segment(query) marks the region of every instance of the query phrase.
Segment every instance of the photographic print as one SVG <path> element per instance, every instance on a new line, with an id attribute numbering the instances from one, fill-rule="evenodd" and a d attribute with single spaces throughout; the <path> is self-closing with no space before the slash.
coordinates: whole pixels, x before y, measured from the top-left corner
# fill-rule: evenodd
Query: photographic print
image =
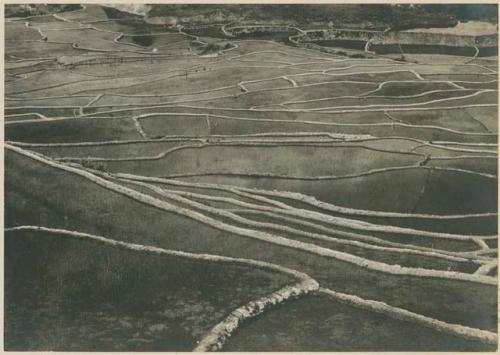
<path id="1" fill-rule="evenodd" d="M 245 3 L 51 4 L 12 3 L 4 5 L 4 327 L 4 351 L 180 352 L 433 351 L 497 351 L 498 9 L 496 4 Z"/>

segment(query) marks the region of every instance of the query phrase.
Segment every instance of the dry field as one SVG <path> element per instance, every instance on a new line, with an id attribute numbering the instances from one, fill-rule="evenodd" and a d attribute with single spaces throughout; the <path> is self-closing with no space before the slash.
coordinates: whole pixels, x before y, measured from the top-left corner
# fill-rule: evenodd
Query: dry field
<path id="1" fill-rule="evenodd" d="M 346 41 L 319 41 L 321 46 L 344 46 L 345 55 L 272 41 L 274 35 L 228 37 L 224 25 L 187 28 L 148 24 L 132 13 L 110 18 L 104 7 L 89 4 L 81 9 L 52 15 L 5 19 L 5 349 L 15 351 L 360 351 L 491 351 L 497 349 L 497 212 L 498 68 L 496 56 L 480 56 L 473 47 L 446 54 L 424 51 L 406 42 L 407 60 L 367 51 L 364 57 L 348 55 L 367 50 L 367 45 Z M 276 33 L 280 41 L 289 35 L 280 28 Z"/>

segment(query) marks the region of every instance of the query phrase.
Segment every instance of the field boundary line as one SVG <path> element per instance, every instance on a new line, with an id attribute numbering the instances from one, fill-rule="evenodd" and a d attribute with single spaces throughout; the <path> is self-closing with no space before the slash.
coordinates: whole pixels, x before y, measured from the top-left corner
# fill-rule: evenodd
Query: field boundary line
<path id="1" fill-rule="evenodd" d="M 394 171 L 418 169 L 434 170 L 439 171 L 456 172 L 484 177 L 485 178 L 497 180 L 498 178 L 496 175 L 469 170 L 457 168 L 433 166 L 419 165 L 420 161 L 415 165 L 397 166 L 377 169 L 373 169 L 358 173 L 342 175 L 320 175 L 316 176 L 304 175 L 288 175 L 268 173 L 243 173 L 221 172 L 190 172 L 166 175 L 161 177 L 169 179 L 200 176 L 216 176 L 251 177 L 276 179 L 299 180 L 310 181 L 339 180 L 355 178 Z"/>
<path id="2" fill-rule="evenodd" d="M 481 249 L 482 250 L 487 250 L 491 249 L 489 247 L 483 239 L 479 238 L 472 238 L 473 242 L 477 244 Z"/>
<path id="3" fill-rule="evenodd" d="M 394 111 L 395 109 L 412 107 L 433 104 L 450 101 L 465 99 L 481 95 L 481 94 L 493 92 L 499 90 L 489 89 L 483 89 L 479 90 L 471 89 L 467 89 L 465 90 L 476 91 L 473 94 L 462 96 L 431 100 L 429 101 L 416 103 L 402 104 L 376 104 L 368 105 L 334 106 L 325 107 L 309 109 L 302 109 L 304 110 L 313 111 L 335 109 L 339 109 L 343 110 L 351 108 L 359 109 L 372 108 L 377 108 L 386 107 L 393 108 L 389 111 Z M 325 98 L 326 101 L 329 98 Z M 334 97 L 329 99 L 335 99 Z"/>
<path id="4" fill-rule="evenodd" d="M 157 139 L 152 138 L 145 140 L 134 139 L 120 140 L 96 141 L 85 142 L 39 143 L 35 143 L 16 141 L 7 141 L 14 145 L 29 147 L 54 147 L 77 146 L 95 146 L 118 145 L 122 145 L 138 143 L 155 143 L 179 141 L 194 141 L 205 142 L 208 138 L 223 139 L 228 139 L 229 142 L 240 142 L 240 138 L 242 143 L 255 138 L 278 137 L 323 137 L 332 139 L 324 142 L 339 143 L 360 142 L 367 141 L 371 139 L 376 139 L 372 136 L 322 132 L 269 132 L 267 133 L 241 134 L 239 135 L 211 135 L 208 137 L 202 137 L 195 135 L 167 135 Z M 115 117 L 96 117 L 100 119 L 113 118 Z M 122 117 L 119 118 L 127 119 L 131 117 Z M 89 117 L 85 119 L 93 119 L 94 117 Z M 199 114 L 204 117 L 207 114 Z M 181 112 L 179 115 L 183 115 Z"/>
<path id="5" fill-rule="evenodd" d="M 76 161 L 84 159 L 95 161 L 110 161 L 114 162 L 123 161 L 138 161 L 159 160 L 164 158 L 176 151 L 186 149 L 200 149 L 214 147 L 223 147 L 227 146 L 238 147 L 266 147 L 271 148 L 300 147 L 313 147 L 327 149 L 348 148 L 372 151 L 381 153 L 411 156 L 425 158 L 424 154 L 409 152 L 388 150 L 360 145 L 346 144 L 328 140 L 323 141 L 319 140 L 303 141 L 305 140 L 254 140 L 234 141 L 204 142 L 205 139 L 201 139 L 204 143 L 198 144 L 184 144 L 166 150 L 155 155 L 117 158 L 87 157 L 83 158 L 77 157 L 65 157 L 55 158 L 55 160 L 66 161 Z M 147 139 L 146 133 L 140 134 Z M 140 122 L 136 118 L 134 121 Z M 138 126 L 138 131 L 140 126 Z"/>
<path id="6" fill-rule="evenodd" d="M 395 248 L 409 249 L 414 250 L 440 254 L 443 255 L 462 258 L 468 258 L 469 262 L 482 265 L 489 261 L 484 260 L 471 252 L 458 252 L 446 250 L 445 249 L 433 248 L 412 244 L 406 244 L 398 242 L 395 242 L 364 234 L 355 233 L 327 227 L 304 220 L 296 218 L 292 218 L 276 213 L 252 209 L 227 209 L 227 210 L 236 214 L 258 214 L 270 217 L 290 223 L 304 226 L 321 231 L 329 235 L 346 237 L 358 241 L 363 241 L 368 244 L 372 244 L 385 246 Z"/>
<path id="7" fill-rule="evenodd" d="M 252 208 L 264 210 L 271 212 L 276 212 L 295 216 L 296 217 L 307 218 L 351 229 L 355 229 L 374 232 L 381 232 L 412 235 L 425 237 L 458 240 L 474 241 L 476 239 L 496 238 L 496 236 L 463 235 L 450 233 L 434 232 L 403 227 L 376 224 L 359 220 L 342 217 L 338 217 L 324 214 L 310 210 L 299 209 L 291 207 L 287 209 L 283 209 L 277 210 L 276 208 L 260 206 L 256 205 Z"/>
<path id="8" fill-rule="evenodd" d="M 331 100 L 350 99 L 361 99 L 359 98 L 368 99 L 386 99 L 403 100 L 415 98 L 425 96 L 430 94 L 446 92 L 471 91 L 477 92 L 479 90 L 473 89 L 442 89 L 438 90 L 434 90 L 422 92 L 418 94 L 402 96 L 378 95 L 373 95 L 365 93 L 358 95 L 351 95 L 328 97 L 321 98 L 315 99 L 302 100 L 286 101 L 281 103 L 285 105 L 290 104 L 312 103 Z M 393 106 L 398 106 L 398 104 L 394 104 Z"/>
<path id="9" fill-rule="evenodd" d="M 302 211 L 302 209 L 293 207 L 274 200 L 265 199 L 260 201 L 275 206 L 281 209 L 281 210 L 271 211 L 267 209 L 258 209 L 260 206 L 250 206 L 251 209 L 238 209 L 231 211 L 237 214 L 242 213 L 261 214 L 293 224 L 297 224 L 312 228 L 323 233 L 334 236 L 336 235 L 364 241 L 393 247 L 404 248 L 434 252 L 454 256 L 466 256 L 471 253 L 474 253 L 482 251 L 468 252 L 457 252 L 440 249 L 424 247 L 412 244 L 407 244 L 390 241 L 369 235 L 350 232 L 329 227 L 311 222 L 307 217 L 297 218 L 299 216 L 286 217 L 286 212 L 281 211 L 284 210 L 295 210 Z M 263 197 L 259 195 L 259 191 L 248 188 L 237 188 L 232 186 L 203 183 L 192 183 L 176 180 L 170 180 L 159 178 L 120 173 L 110 174 L 115 178 L 130 180 L 147 182 L 159 184 L 202 189 L 222 190 L 252 199 L 258 197 Z M 242 191 L 249 191 L 254 193 L 242 195 Z M 487 214 L 486 217 L 497 216 L 497 214 Z M 485 263 L 481 259 L 479 263 Z"/>
<path id="10" fill-rule="evenodd" d="M 327 295 L 341 302 L 355 307 L 382 314 L 398 320 L 413 322 L 423 326 L 459 337 L 464 339 L 484 342 L 490 344 L 497 344 L 498 337 L 496 333 L 484 330 L 469 327 L 458 324 L 452 324 L 409 311 L 398 307 L 391 306 L 383 302 L 364 299 L 357 296 L 347 294 L 338 292 L 325 288 L 320 288 L 319 292 Z"/>
<path id="11" fill-rule="evenodd" d="M 303 231 L 298 229 L 273 223 L 261 222 L 236 215 L 230 211 L 224 209 L 212 208 L 211 206 L 194 201 L 193 199 L 201 199 L 211 201 L 220 201 L 251 208 L 250 204 L 230 198 L 212 196 L 175 190 L 167 190 L 159 188 L 153 185 L 141 183 L 136 181 L 134 183 L 148 188 L 153 191 L 170 199 L 186 204 L 213 214 L 220 215 L 235 221 L 252 227 L 273 229 L 281 232 L 290 233 L 307 238 L 354 246 L 362 248 L 396 253 L 420 255 L 430 257 L 440 258 L 451 261 L 462 262 L 475 262 L 473 260 L 462 257 L 446 254 L 442 254 L 437 251 L 426 251 L 414 249 L 398 247 L 387 247 L 374 245 L 358 241 L 347 240 L 321 234 Z M 280 217 L 271 212 L 267 213 L 279 218 Z M 178 198 L 172 195 L 184 196 L 184 198 Z M 331 233 L 334 235 L 343 233 Z M 130 179 L 125 181 L 132 182 Z M 480 265 L 484 262 L 478 262 Z"/>
<path id="12" fill-rule="evenodd" d="M 48 159 L 41 155 L 5 143 L 6 149 L 60 170 L 66 171 L 82 177 L 104 188 L 158 209 L 187 217 L 198 222 L 208 225 L 214 228 L 238 235 L 242 237 L 246 237 L 322 256 L 329 257 L 361 267 L 388 274 L 422 277 L 438 278 L 471 282 L 489 285 L 497 285 L 497 279 L 493 277 L 455 272 L 412 268 L 408 268 L 371 261 L 349 254 L 311 245 L 306 243 L 291 240 L 271 234 L 230 225 L 185 208 L 179 207 L 153 197 L 100 177 L 87 171 L 72 166 L 64 165 Z"/>
<path id="13" fill-rule="evenodd" d="M 136 129 L 142 138 L 147 139 L 148 139 L 148 137 L 142 126 L 140 122 L 136 117 L 132 117 L 132 120 Z"/>
<path id="14" fill-rule="evenodd" d="M 355 209 L 339 206 L 318 200 L 313 196 L 306 195 L 301 193 L 275 190 L 268 190 L 210 183 L 192 183 L 184 181 L 172 179 L 145 176 L 123 173 L 116 173 L 115 176 L 128 179 L 146 181 L 186 187 L 195 187 L 207 189 L 218 189 L 236 193 L 236 191 L 248 193 L 253 197 L 262 195 L 276 197 L 287 198 L 308 204 L 331 212 L 356 215 L 379 217 L 387 217 L 391 218 L 398 217 L 403 218 L 456 219 L 467 218 L 490 217 L 498 216 L 498 213 L 483 213 L 460 215 L 438 215 L 416 214 L 410 214 L 394 212 L 374 211 L 369 210 Z M 290 205 L 280 202 L 279 208 L 290 209 L 294 209 Z"/>
<path id="15" fill-rule="evenodd" d="M 490 262 L 479 267 L 475 273 L 475 274 L 482 275 L 486 275 L 491 271 L 498 267 L 498 261 L 499 260 L 495 259 Z"/>
<path id="16" fill-rule="evenodd" d="M 214 326 L 206 336 L 201 339 L 199 343 L 193 351 L 199 352 L 214 351 L 220 350 L 227 340 L 242 323 L 261 314 L 266 310 L 289 299 L 296 298 L 317 290 L 319 287 L 316 281 L 311 280 L 304 280 L 291 286 L 286 286 L 274 292 L 255 301 L 252 301 L 236 309 L 227 317 L 221 322 Z"/>

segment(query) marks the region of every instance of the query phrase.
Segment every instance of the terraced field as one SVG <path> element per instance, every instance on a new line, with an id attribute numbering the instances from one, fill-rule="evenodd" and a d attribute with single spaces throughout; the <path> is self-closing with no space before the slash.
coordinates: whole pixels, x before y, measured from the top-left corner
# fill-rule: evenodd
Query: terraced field
<path id="1" fill-rule="evenodd" d="M 5 20 L 5 350 L 22 351 L 491 351 L 497 349 L 497 312 L 498 58 L 473 47 L 444 51 L 404 41 L 405 61 L 388 48 L 378 52 L 366 44 L 346 39 L 300 42 L 306 31 L 292 26 L 216 24 L 184 27 L 149 23 L 140 16 L 89 4 L 77 10 Z"/>

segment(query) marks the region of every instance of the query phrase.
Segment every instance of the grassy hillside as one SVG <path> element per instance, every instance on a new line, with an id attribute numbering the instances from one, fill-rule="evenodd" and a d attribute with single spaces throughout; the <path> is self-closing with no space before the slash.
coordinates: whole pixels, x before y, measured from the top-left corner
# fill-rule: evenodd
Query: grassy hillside
<path id="1" fill-rule="evenodd" d="M 77 240 L 45 232 L 23 232 L 6 233 L 5 248 L 5 317 L 7 324 L 5 331 L 6 350 L 107 351 L 190 351 L 201 337 L 216 323 L 221 321 L 234 309 L 254 299 L 276 290 L 294 280 L 290 277 L 244 265 L 203 261 L 183 257 L 155 255 L 120 249 L 90 241 Z"/>

